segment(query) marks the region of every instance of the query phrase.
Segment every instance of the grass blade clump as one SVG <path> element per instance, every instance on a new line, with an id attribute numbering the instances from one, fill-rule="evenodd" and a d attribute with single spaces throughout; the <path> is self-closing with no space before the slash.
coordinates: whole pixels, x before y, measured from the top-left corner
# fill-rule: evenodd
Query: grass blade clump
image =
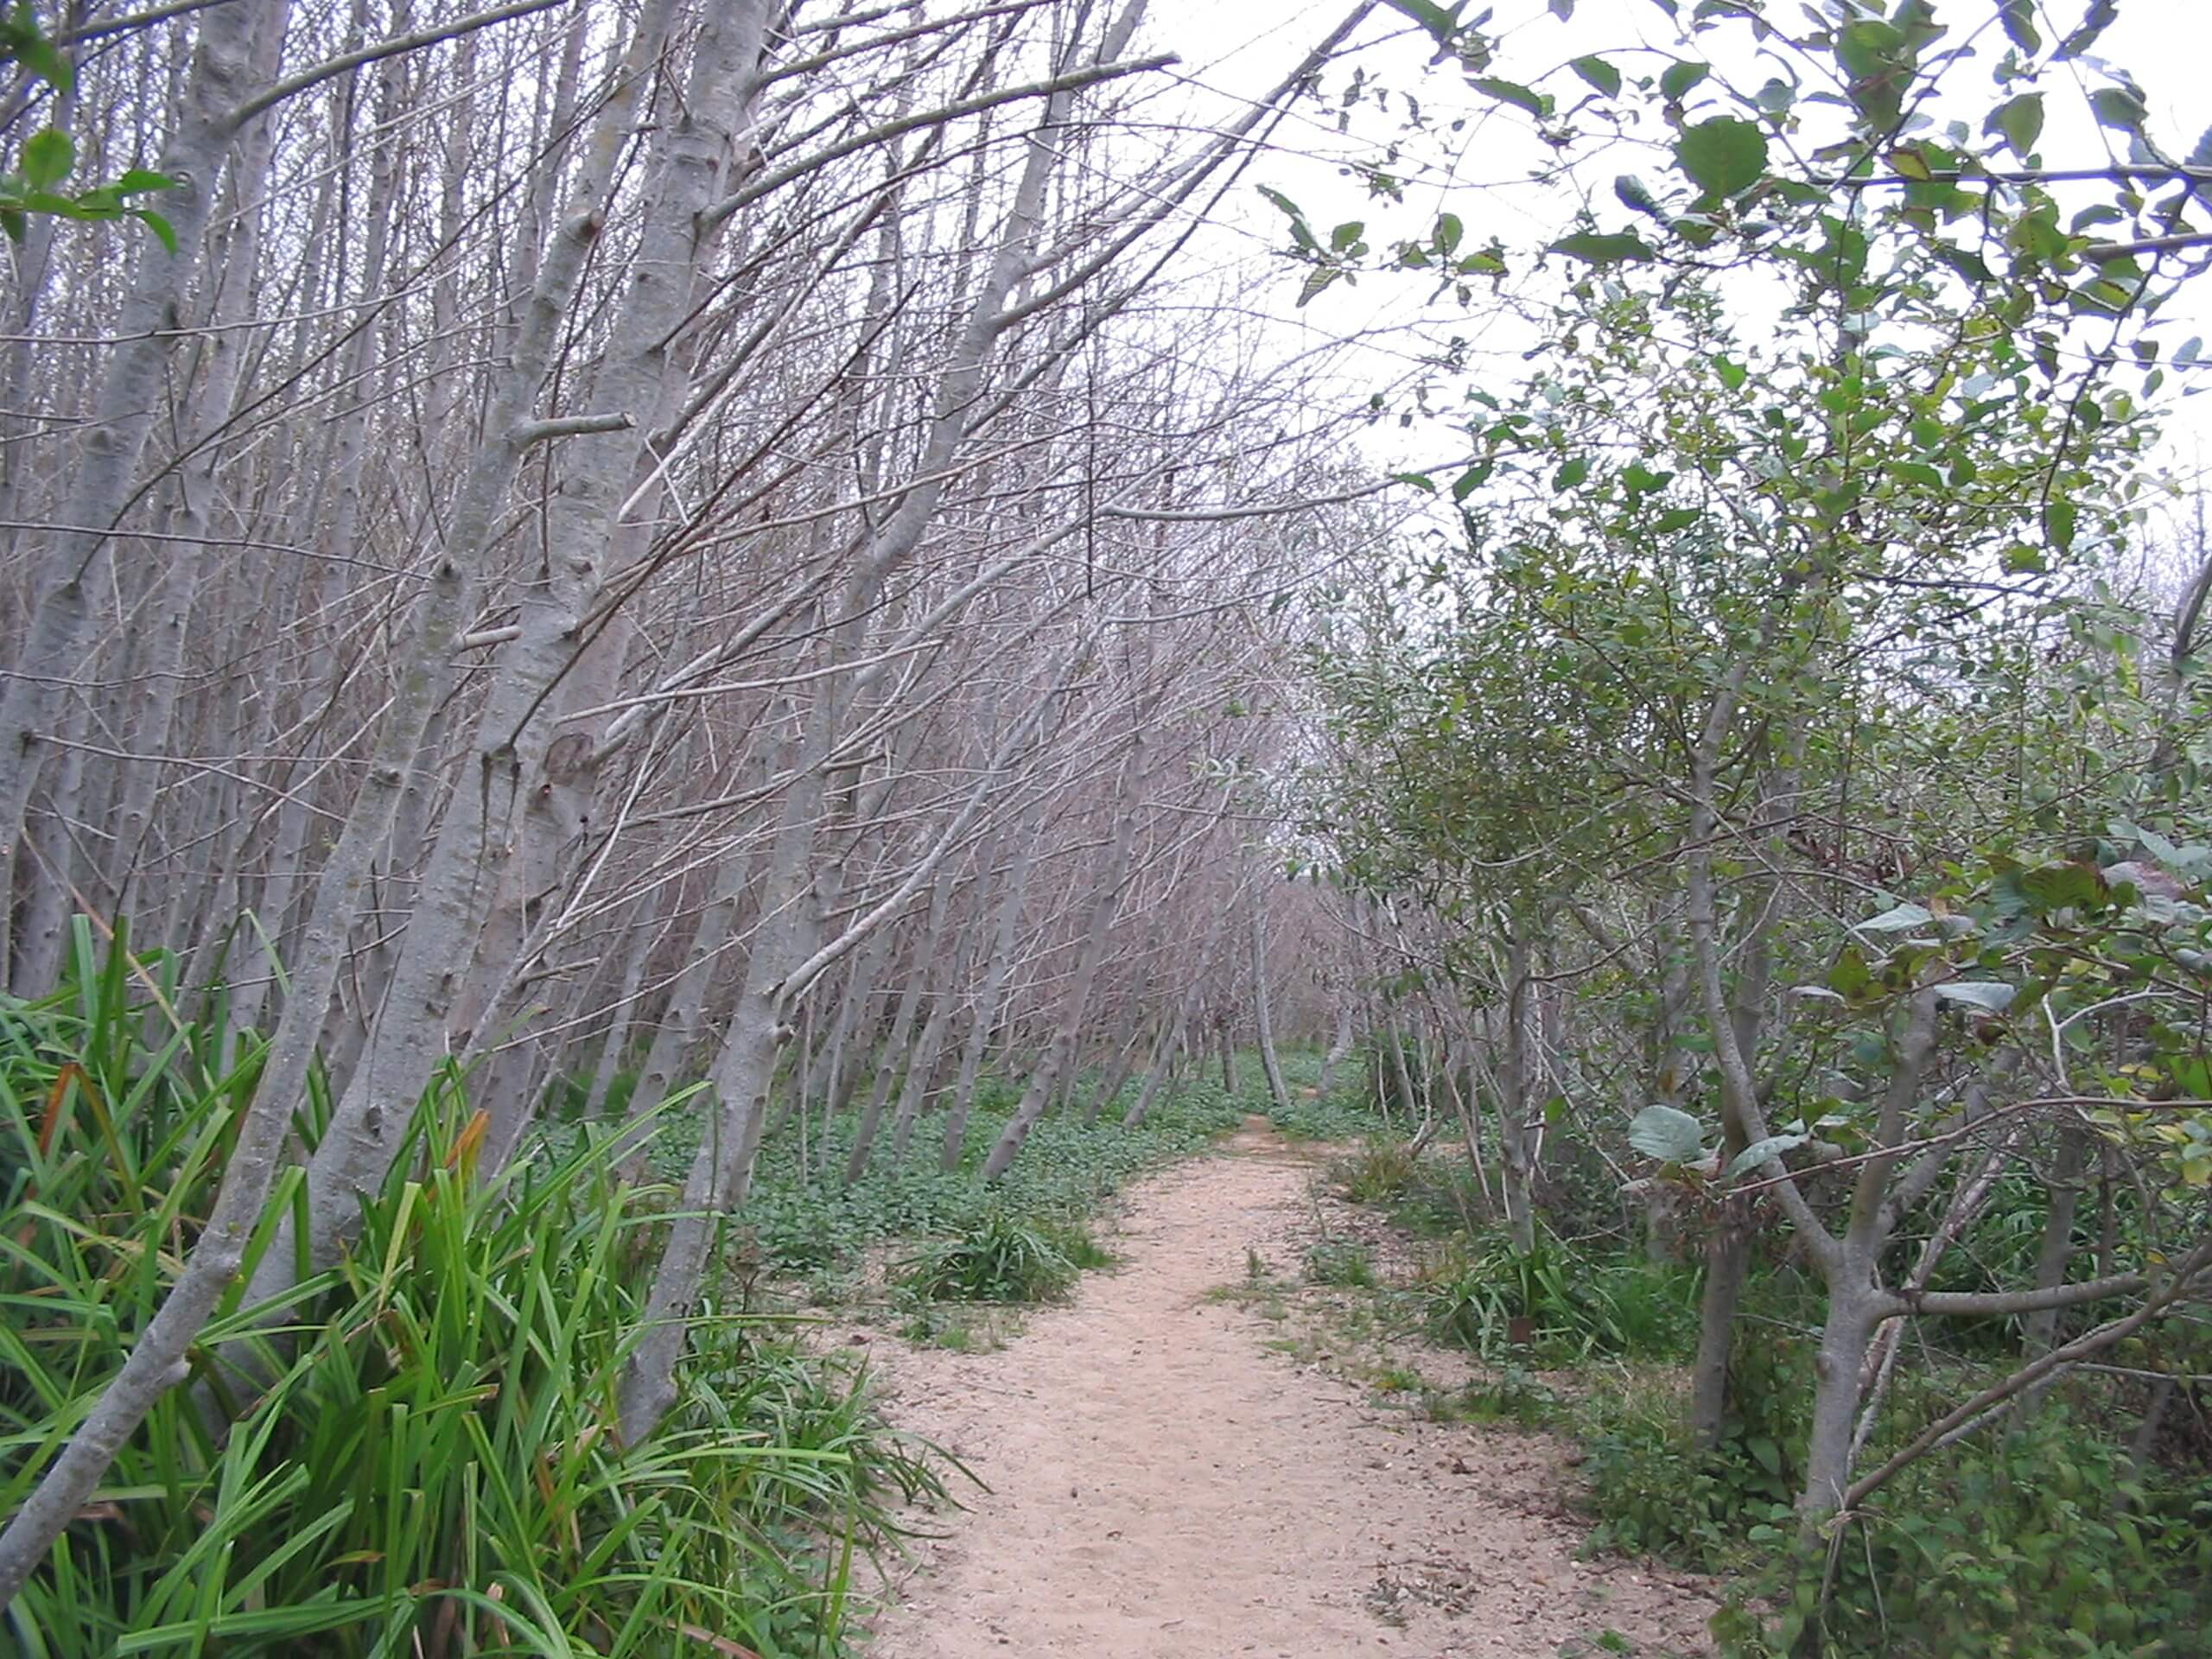
<path id="1" fill-rule="evenodd" d="M 858 1372 L 712 1314 L 666 1427 L 638 1446 L 622 1446 L 614 1430 L 617 1379 L 638 1333 L 653 1216 L 608 1174 L 603 1139 L 585 1136 L 563 1158 L 481 1181 L 473 1155 L 481 1127 L 456 1073 L 429 1088 L 346 1258 L 271 1309 L 226 1306 L 193 1352 L 194 1382 L 161 1401 L 50 1560 L 0 1622 L 19 1651 L 64 1659 L 129 1654 L 359 1659 L 521 1654 L 658 1655 L 731 1643 L 766 1656 L 839 1653 L 850 1554 L 887 1537 L 886 1502 L 937 1491 L 936 1476 L 876 1418 Z M 225 1070 L 213 1033 L 180 1018 L 160 960 L 95 954 L 81 930 L 71 985 L 35 1005 L 0 1001 L 0 1513 L 19 1504 L 151 1318 L 197 1235 L 253 1080 L 254 1057 Z M 270 1217 L 299 1197 L 296 1177 L 280 1184 Z"/>

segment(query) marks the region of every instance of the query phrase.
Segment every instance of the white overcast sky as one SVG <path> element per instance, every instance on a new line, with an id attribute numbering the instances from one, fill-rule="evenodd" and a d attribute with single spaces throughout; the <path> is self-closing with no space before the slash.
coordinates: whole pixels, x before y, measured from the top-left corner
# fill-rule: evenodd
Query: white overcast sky
<path id="1" fill-rule="evenodd" d="M 1428 74 L 1421 38 L 1396 14 L 1379 6 L 1359 38 L 1377 43 L 1362 59 L 1386 84 L 1414 93 L 1429 110 L 1471 116 L 1449 174 L 1433 173 L 1413 186 L 1394 227 L 1403 233 L 1447 208 L 1464 219 L 1470 245 L 1499 236 L 1510 248 L 1535 248 L 1562 229 L 1572 207 L 1556 186 L 1531 187 L 1530 168 L 1551 156 L 1536 143 L 1523 117 L 1469 92 L 1449 66 Z M 1519 371 L 1529 336 L 1516 321 L 1427 305 L 1427 287 L 1404 277 L 1382 276 L 1325 294 L 1304 312 L 1294 307 L 1298 274 L 1286 264 L 1280 285 L 1279 327 L 1287 351 L 1330 335 L 1364 334 L 1371 349 L 1348 359 L 1355 371 L 1343 394 L 1363 401 L 1365 388 L 1412 374 L 1421 334 L 1458 334 L 1493 353 L 1491 385 L 1500 391 Z M 1178 52 L 1191 99 L 1217 110 L 1267 89 L 1347 14 L 1347 0 L 1154 0 L 1146 35 L 1152 44 Z M 2120 17 L 2098 43 L 2094 55 L 2131 73 L 2147 96 L 2152 135 L 2169 154 L 2186 154 L 2212 120 L 2212 0 L 2120 0 Z M 1267 182 L 1292 194 L 1323 229 L 1344 219 L 1380 219 L 1357 183 L 1338 173 L 1341 141 L 1310 103 L 1277 133 L 1278 153 L 1258 162 L 1211 232 L 1216 257 L 1225 264 L 1286 243 L 1281 220 L 1252 187 Z M 1527 82 L 1584 53 L 1640 46 L 1671 56 L 1694 56 L 1653 0 L 1578 0 L 1573 22 L 1562 25 L 1540 0 L 1497 0 L 1487 33 L 1500 48 L 1492 73 Z M 2093 122 L 2069 117 L 2078 98 L 2053 83 L 2043 149 L 2046 165 L 2094 164 L 2106 156 Z M 2212 385 L 2173 409 L 2167 431 L 2177 470 L 2196 472 L 2198 456 L 2212 464 Z M 2194 333 L 2212 344 L 2212 274 L 2164 313 L 2169 350 Z M 1449 423 L 1376 436 L 1372 448 L 1393 466 L 1440 461 Z M 1620 171 L 1663 172 L 1659 163 L 1609 153 L 1592 167 L 1593 197 L 1609 229 L 1629 219 L 1610 200 L 1610 179 Z M 1937 0 L 1936 16 L 1962 34 L 1989 21 L 1997 0 Z M 2076 25 L 2090 0 L 2037 0 L 2047 38 Z M 1567 105 L 1580 84 L 1563 79 L 1545 83 Z M 1619 57 L 1624 71 L 1649 73 L 1657 59 Z M 1340 90 L 1349 72 L 1339 66 L 1328 89 Z M 1719 38 L 1742 40 L 1741 26 L 1722 29 Z M 1971 82 L 1986 85 L 1986 73 L 1967 68 Z"/>

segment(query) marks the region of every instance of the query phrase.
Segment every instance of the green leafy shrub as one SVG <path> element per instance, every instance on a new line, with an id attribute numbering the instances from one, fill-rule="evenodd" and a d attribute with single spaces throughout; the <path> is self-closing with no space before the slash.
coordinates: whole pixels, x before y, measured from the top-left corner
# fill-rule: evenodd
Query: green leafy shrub
<path id="1" fill-rule="evenodd" d="M 1330 1171 L 1333 1185 L 1346 1198 L 1355 1203 L 1385 1204 L 1402 1195 L 1414 1181 L 1420 1160 L 1408 1141 L 1371 1136 L 1355 1152 L 1338 1161 Z"/>
<path id="2" fill-rule="evenodd" d="M 1373 1288 L 1377 1281 L 1370 1254 L 1364 1246 L 1353 1239 L 1325 1239 L 1308 1249 L 1306 1260 L 1306 1277 L 1312 1283 L 1344 1288 Z"/>
<path id="3" fill-rule="evenodd" d="M 1419 1289 L 1432 1333 L 1497 1362 L 1515 1351 L 1532 1353 L 1553 1363 L 1577 1363 L 1595 1355 L 1673 1355 L 1694 1345 L 1697 1280 L 1695 1272 L 1633 1262 L 1603 1267 L 1541 1229 L 1529 1249 L 1518 1249 L 1503 1233 L 1488 1234 L 1448 1250 L 1427 1274 Z"/>
<path id="4" fill-rule="evenodd" d="M 1116 1260 L 1113 1254 L 1100 1243 L 1088 1226 L 1079 1219 L 1067 1218 L 1046 1224 L 1042 1230 L 1048 1239 L 1076 1270 L 1089 1271 L 1112 1267 Z"/>
<path id="5" fill-rule="evenodd" d="M 1424 1399 L 1424 1413 L 1433 1421 L 1443 1422 L 1510 1423 L 1530 1429 L 1547 1427 L 1558 1421 L 1563 1408 L 1559 1394 L 1521 1366 L 1507 1364 L 1493 1377 L 1474 1379 L 1453 1392 L 1432 1392 Z"/>
<path id="6" fill-rule="evenodd" d="M 887 1538 L 883 1500 L 938 1489 L 936 1474 L 875 1417 L 860 1376 L 708 1315 L 677 1407 L 654 1434 L 626 1446 L 612 1430 L 619 1377 L 640 1328 L 645 1217 L 607 1174 L 602 1146 L 587 1135 L 567 1156 L 480 1182 L 462 1079 L 446 1074 L 418 1104 L 390 1176 L 366 1202 L 358 1243 L 339 1267 L 302 1285 L 280 1309 L 240 1309 L 235 1289 L 194 1352 L 194 1382 L 158 1402 L 89 1505 L 0 1622 L 22 1651 L 48 1659 L 105 1659 L 114 1653 L 328 1659 L 390 1654 L 669 1654 L 682 1627 L 774 1658 L 841 1651 L 849 1552 Z M 80 928 L 71 988 L 35 1006 L 0 1004 L 0 1514 L 17 1506 L 157 1308 L 207 1207 L 252 1071 L 215 1066 L 216 1032 L 173 1016 L 184 1005 L 159 958 L 98 957 Z M 271 1204 L 272 1219 L 297 1193 L 290 1177 Z"/>
<path id="7" fill-rule="evenodd" d="M 944 1115 L 924 1114 L 903 1159 L 893 1159 L 888 1141 L 880 1141 L 865 1178 L 849 1185 L 842 1177 L 855 1126 L 851 1115 L 811 1128 L 804 1147 L 795 1132 L 780 1135 L 763 1147 L 744 1215 L 752 1249 L 767 1271 L 804 1274 L 853 1265 L 871 1247 L 888 1240 L 960 1235 L 995 1212 L 1015 1216 L 1047 1230 L 1082 1220 L 1127 1184 L 1171 1159 L 1198 1150 L 1237 1125 L 1241 1116 L 1211 1084 L 1186 1085 L 1159 1102 L 1142 1126 L 1133 1133 L 1111 1116 L 1085 1126 L 1077 1116 L 1051 1115 L 1035 1125 L 1014 1166 L 998 1183 L 982 1183 L 979 1166 L 1020 1096 L 1013 1087 L 987 1077 L 972 1111 L 963 1164 L 950 1174 L 939 1167 Z M 678 1180 L 696 1140 L 696 1112 L 681 1109 L 650 1154 L 654 1171 L 664 1179 Z M 556 1125 L 545 1137 L 549 1155 L 567 1143 L 565 1129 Z M 1062 1250 L 1086 1267 L 1084 1246 L 1065 1238 Z"/>
<path id="8" fill-rule="evenodd" d="M 1994 1437 L 1969 1442 L 1912 1465 L 1850 1521 L 1833 1542 L 1797 1549 L 1779 1526 L 1758 1533 L 1760 1542 L 1781 1553 L 1716 1624 L 1727 1652 L 1751 1659 L 1802 1652 L 1835 1659 L 2176 1659 L 2204 1653 L 2212 1617 L 2212 1479 L 2136 1481 L 2126 1453 L 2062 1408 L 2053 1407 Z"/>
<path id="9" fill-rule="evenodd" d="M 1751 1546 L 1755 1529 L 1789 1524 L 1802 1461 L 1802 1425 L 1809 1419 L 1809 1357 L 1803 1341 L 1753 1325 L 1739 1329 L 1732 1357 L 1730 1411 L 1716 1448 L 1700 1448 L 1688 1429 L 1682 1389 L 1640 1378 L 1597 1388 L 1577 1414 L 1594 1513 L 1592 1548 L 1652 1554 L 1708 1572 L 1740 1565 L 1759 1553 Z"/>
<path id="10" fill-rule="evenodd" d="M 1267 1096 L 1262 1105 L 1272 1125 L 1289 1140 L 1327 1143 L 1347 1143 L 1366 1136 L 1389 1134 L 1389 1125 L 1373 1088 L 1363 1056 L 1357 1052 L 1338 1066 L 1328 1095 L 1319 1093 L 1323 1058 L 1318 1051 L 1285 1051 L 1280 1062 L 1291 1097 L 1287 1105 Z"/>
<path id="11" fill-rule="evenodd" d="M 1030 1303 L 1055 1300 L 1065 1294 L 1077 1276 L 1078 1268 L 1046 1230 L 1000 1210 L 987 1214 L 956 1237 L 931 1246 L 906 1263 L 897 1281 L 902 1288 L 926 1301 Z"/>

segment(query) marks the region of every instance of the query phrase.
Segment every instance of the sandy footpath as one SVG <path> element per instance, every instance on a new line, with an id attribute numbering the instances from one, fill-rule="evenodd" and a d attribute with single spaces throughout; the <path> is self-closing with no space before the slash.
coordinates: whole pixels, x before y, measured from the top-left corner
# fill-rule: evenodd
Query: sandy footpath
<path id="1" fill-rule="evenodd" d="M 1002 1352 L 972 1354 L 917 1349 L 884 1337 L 872 1343 L 895 1421 L 955 1452 L 989 1486 L 924 1522 L 946 1536 L 918 1545 L 872 1650 L 880 1659 L 965 1659 L 1008 1654 L 1111 1659 L 1205 1659 L 1243 1654 L 1325 1659 L 1360 1650 L 1424 1656 L 1706 1653 L 1709 1600 L 1636 1564 L 1576 1562 L 1580 1529 L 1562 1508 L 1573 1480 L 1556 1440 L 1511 1430 L 1421 1421 L 1342 1378 L 1265 1348 L 1279 1328 L 1206 1294 L 1244 1277 L 1248 1247 L 1279 1266 L 1298 1262 L 1312 1230 L 1311 1163 L 1260 1128 L 1238 1135 L 1226 1155 L 1190 1161 L 1133 1191 L 1122 1208 L 1116 1269 L 1087 1274 L 1069 1306 L 1038 1312 Z"/>

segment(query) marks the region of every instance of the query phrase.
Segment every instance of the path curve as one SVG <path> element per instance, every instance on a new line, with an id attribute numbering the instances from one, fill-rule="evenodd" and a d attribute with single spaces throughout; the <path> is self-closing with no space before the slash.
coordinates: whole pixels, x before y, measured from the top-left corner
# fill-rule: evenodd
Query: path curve
<path id="1" fill-rule="evenodd" d="M 1211 1659 L 1242 1654 L 1326 1659 L 1357 1651 L 1424 1656 L 1542 1656 L 1606 1651 L 1595 1639 L 1610 1629 L 1641 1655 L 1704 1653 L 1711 1603 L 1633 1564 L 1576 1562 L 1580 1529 L 1561 1512 L 1562 1447 L 1543 1436 L 1418 1421 L 1344 1380 L 1263 1346 L 1276 1327 L 1206 1293 L 1243 1278 L 1248 1248 L 1291 1274 L 1312 1231 L 1311 1163 L 1267 1132 L 1247 1128 L 1223 1155 L 1189 1161 L 1135 1188 L 1122 1207 L 1116 1269 L 1088 1274 L 1070 1306 L 1038 1312 L 1005 1351 L 970 1355 L 875 1341 L 893 1421 L 953 1452 L 990 1487 L 925 1522 L 946 1535 L 920 1545 L 871 1650 L 880 1659 L 978 1659 L 978 1656 L 1084 1656 L 1085 1659 Z"/>

